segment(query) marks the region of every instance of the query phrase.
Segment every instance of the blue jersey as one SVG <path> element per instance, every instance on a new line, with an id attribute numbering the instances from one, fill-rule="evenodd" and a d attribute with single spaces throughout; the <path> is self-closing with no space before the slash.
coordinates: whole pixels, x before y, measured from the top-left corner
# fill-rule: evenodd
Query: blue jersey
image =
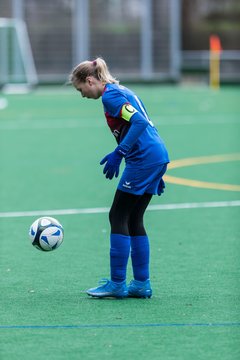
<path id="1" fill-rule="evenodd" d="M 102 97 L 105 115 L 109 127 L 116 139 L 118 144 L 125 145 L 130 148 L 125 158 L 127 167 L 143 167 L 145 168 L 170 162 L 169 161 L 168 153 L 163 141 L 159 135 L 157 130 L 148 117 L 147 112 L 141 100 L 129 89 L 123 86 L 115 84 L 106 84 Z M 134 132 L 139 132 L 139 136 L 134 139 Z"/>

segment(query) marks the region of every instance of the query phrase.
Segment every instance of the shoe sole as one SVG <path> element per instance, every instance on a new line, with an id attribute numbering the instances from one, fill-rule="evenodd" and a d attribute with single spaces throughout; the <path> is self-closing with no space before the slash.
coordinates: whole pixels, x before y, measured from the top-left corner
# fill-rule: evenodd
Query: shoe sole
<path id="1" fill-rule="evenodd" d="M 141 291 L 132 291 L 132 293 L 129 289 L 128 291 L 128 295 L 129 297 L 138 298 L 151 298 L 152 294 L 152 292 L 149 288 L 149 290 Z"/>
<path id="2" fill-rule="evenodd" d="M 128 297 L 128 294 L 120 296 L 119 296 L 112 294 L 103 295 L 91 294 L 87 293 L 87 295 L 95 298 L 99 298 L 99 299 L 108 297 L 109 298 L 123 299 Z"/>
<path id="3" fill-rule="evenodd" d="M 145 299 L 149 298 L 149 299 L 153 296 L 151 295 L 139 295 L 129 294 L 128 297 L 131 298 L 140 298 Z"/>

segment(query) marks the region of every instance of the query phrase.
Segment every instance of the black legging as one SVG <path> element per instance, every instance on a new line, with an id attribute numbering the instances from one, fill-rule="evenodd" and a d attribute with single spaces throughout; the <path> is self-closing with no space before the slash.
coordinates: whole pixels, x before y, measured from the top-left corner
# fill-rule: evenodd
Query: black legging
<path id="1" fill-rule="evenodd" d="M 144 227 L 143 219 L 145 211 L 153 195 L 146 193 L 142 195 L 135 195 L 121 191 L 122 190 L 117 190 L 115 195 L 111 209 L 110 208 L 109 218 L 111 226 L 111 233 L 118 234 L 134 236 L 143 236 L 147 234 Z"/>

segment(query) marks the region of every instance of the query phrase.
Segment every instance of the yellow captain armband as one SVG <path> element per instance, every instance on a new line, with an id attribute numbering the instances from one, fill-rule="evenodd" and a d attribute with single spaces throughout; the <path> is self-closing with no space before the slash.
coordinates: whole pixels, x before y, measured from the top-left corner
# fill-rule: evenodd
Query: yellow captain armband
<path id="1" fill-rule="evenodd" d="M 139 112 L 130 104 L 125 104 L 122 106 L 121 113 L 121 118 L 122 118 L 127 121 L 130 121 L 131 117 L 136 113 Z"/>

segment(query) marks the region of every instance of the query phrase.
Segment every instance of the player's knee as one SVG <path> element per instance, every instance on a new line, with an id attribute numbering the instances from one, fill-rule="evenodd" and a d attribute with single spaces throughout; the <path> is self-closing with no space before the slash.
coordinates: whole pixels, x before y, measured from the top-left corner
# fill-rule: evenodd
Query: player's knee
<path id="1" fill-rule="evenodd" d="M 146 235 L 146 232 L 144 226 L 143 221 L 139 220 L 141 221 L 130 221 L 128 225 L 129 229 L 129 232 L 131 236 L 142 236 Z"/>
<path id="2" fill-rule="evenodd" d="M 113 208 L 112 207 L 109 213 L 109 220 L 111 227 L 111 232 L 113 233 L 117 233 L 122 234 L 129 235 L 128 226 L 128 216 L 126 216 L 126 214 L 120 212 L 118 208 L 116 207 Z"/>

